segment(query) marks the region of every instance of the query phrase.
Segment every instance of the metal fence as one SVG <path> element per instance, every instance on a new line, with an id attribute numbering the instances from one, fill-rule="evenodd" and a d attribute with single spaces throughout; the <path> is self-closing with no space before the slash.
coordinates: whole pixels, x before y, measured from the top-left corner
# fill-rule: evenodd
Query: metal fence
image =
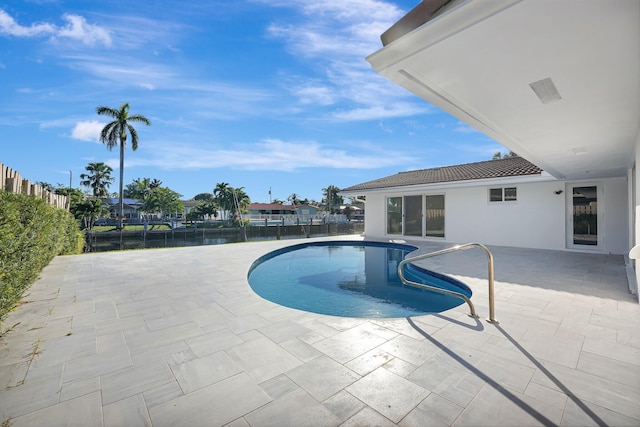
<path id="1" fill-rule="evenodd" d="M 364 232 L 364 224 L 359 222 L 315 225 L 278 225 L 265 227 L 225 228 L 186 228 L 170 230 L 91 232 L 86 232 L 86 242 L 85 251 L 90 252 L 98 252 L 114 250 L 208 245 L 240 242 L 247 241 L 274 240 L 307 237 L 317 237 L 341 235 L 360 234 Z"/>

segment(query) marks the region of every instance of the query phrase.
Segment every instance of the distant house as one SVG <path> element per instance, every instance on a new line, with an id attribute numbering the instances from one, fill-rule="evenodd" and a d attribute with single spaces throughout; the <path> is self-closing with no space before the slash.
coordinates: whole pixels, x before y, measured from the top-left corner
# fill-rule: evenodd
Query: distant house
<path id="1" fill-rule="evenodd" d="M 594 250 L 622 254 L 628 251 L 627 228 L 620 225 L 625 223 L 628 213 L 627 196 L 627 182 L 624 177 L 602 178 L 594 182 L 559 180 L 521 157 L 510 158 L 405 172 L 345 188 L 340 193 L 346 196 L 366 196 L 365 234 L 369 237 L 380 238 L 404 237 L 413 239 L 438 240 L 460 243 L 477 242 L 495 245 L 563 250 L 568 249 Z"/>
<path id="2" fill-rule="evenodd" d="M 270 216 L 283 215 L 306 216 L 313 216 L 317 214 L 318 208 L 311 205 L 285 205 L 277 204 L 255 203 L 251 203 L 248 207 L 249 215 L 255 216 L 256 215 Z"/>
<path id="3" fill-rule="evenodd" d="M 123 210 L 124 218 L 131 220 L 141 220 L 141 214 L 138 209 L 143 203 L 139 201 L 134 199 L 127 198 L 123 198 Z M 103 201 L 107 206 L 109 213 L 110 218 L 118 218 L 120 211 L 119 203 L 120 199 L 118 198 L 102 198 Z"/>

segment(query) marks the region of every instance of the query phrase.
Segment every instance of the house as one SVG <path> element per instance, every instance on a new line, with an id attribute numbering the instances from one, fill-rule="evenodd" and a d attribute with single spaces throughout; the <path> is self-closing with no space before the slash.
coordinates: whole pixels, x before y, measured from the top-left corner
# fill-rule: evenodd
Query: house
<path id="1" fill-rule="evenodd" d="M 640 1 L 567 0 L 552 2 L 533 0 L 425 0 L 381 36 L 383 48 L 366 58 L 376 72 L 512 150 L 541 170 L 536 174 L 458 179 L 463 165 L 453 167 L 454 176 L 440 182 L 409 181 L 421 173 L 410 173 L 391 179 L 393 186 L 364 188 L 362 184 L 343 190 L 342 195 L 365 194 L 367 202 L 366 234 L 377 236 L 413 235 L 418 238 L 463 242 L 477 240 L 484 243 L 564 250 L 583 250 L 624 254 L 640 242 L 640 181 L 636 168 L 640 159 Z M 444 225 L 428 217 L 444 218 Z M 500 163 L 480 164 L 481 169 Z M 438 174 L 437 169 L 422 174 Z M 419 208 L 424 218 L 416 216 Z"/>
<path id="2" fill-rule="evenodd" d="M 123 214 L 125 219 L 130 221 L 132 220 L 137 221 L 141 220 L 141 215 L 138 209 L 143 203 L 137 200 L 128 198 L 123 198 Z M 117 219 L 120 213 L 119 198 L 102 198 L 103 202 L 107 205 L 107 209 L 109 210 L 109 216 L 113 219 Z"/>
<path id="3" fill-rule="evenodd" d="M 626 221 L 626 180 L 622 178 L 599 179 L 600 189 L 590 183 L 560 181 L 522 157 L 510 157 L 504 159 L 405 172 L 345 188 L 340 193 L 349 196 L 366 195 L 367 214 L 365 221 L 366 236 L 381 238 L 403 236 L 413 238 L 433 239 L 461 243 L 476 241 L 484 244 L 558 250 L 571 249 L 599 250 L 621 254 L 628 251 L 625 228 L 619 226 Z M 598 216 L 598 209 L 607 208 L 608 214 Z M 609 197 L 598 205 L 598 195 L 603 200 L 602 191 Z M 575 226 L 567 228 L 570 221 Z"/>
<path id="4" fill-rule="evenodd" d="M 243 215 L 251 221 L 283 221 L 288 224 L 293 222 L 297 223 L 298 221 L 307 222 L 314 219 L 319 219 L 317 207 L 310 205 L 290 205 L 258 203 L 251 203 L 248 207 L 248 215 Z"/>

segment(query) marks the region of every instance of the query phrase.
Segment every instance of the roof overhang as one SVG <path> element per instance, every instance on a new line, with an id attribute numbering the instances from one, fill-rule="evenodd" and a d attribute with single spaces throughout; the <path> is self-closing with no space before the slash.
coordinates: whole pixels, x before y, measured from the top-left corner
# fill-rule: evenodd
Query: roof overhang
<path id="1" fill-rule="evenodd" d="M 558 183 L 558 179 L 543 171 L 541 174 L 493 178 L 443 182 L 425 184 L 421 184 L 365 189 L 350 191 L 340 191 L 339 195 L 346 197 L 351 197 L 379 193 L 387 195 L 398 194 L 422 193 L 444 191 L 448 189 L 467 188 L 475 187 L 515 185 L 553 181 Z"/>
<path id="2" fill-rule="evenodd" d="M 367 59 L 378 73 L 479 130 L 559 179 L 585 179 L 625 175 L 634 162 L 634 149 L 640 126 L 640 3 L 636 0 L 565 0 L 552 2 L 536 0 L 455 0 L 446 4 L 423 24 L 396 39 Z M 557 91 L 555 102 L 539 98 L 531 85 L 537 82 L 540 90 L 552 89 L 547 78 Z"/>

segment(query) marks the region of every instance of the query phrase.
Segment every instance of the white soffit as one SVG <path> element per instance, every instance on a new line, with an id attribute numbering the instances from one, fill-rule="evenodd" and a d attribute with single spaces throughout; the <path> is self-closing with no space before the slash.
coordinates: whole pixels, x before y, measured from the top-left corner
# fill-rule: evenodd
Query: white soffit
<path id="1" fill-rule="evenodd" d="M 367 58 L 376 71 L 436 106 L 468 123 L 559 178 L 578 179 L 624 175 L 632 160 L 635 141 L 640 125 L 640 0 L 579 0 L 545 1 L 535 0 L 503 1 L 468 0 L 457 3 L 450 9 Z M 556 102 L 541 102 L 533 86 L 540 90 L 543 97 L 551 96 Z"/>

